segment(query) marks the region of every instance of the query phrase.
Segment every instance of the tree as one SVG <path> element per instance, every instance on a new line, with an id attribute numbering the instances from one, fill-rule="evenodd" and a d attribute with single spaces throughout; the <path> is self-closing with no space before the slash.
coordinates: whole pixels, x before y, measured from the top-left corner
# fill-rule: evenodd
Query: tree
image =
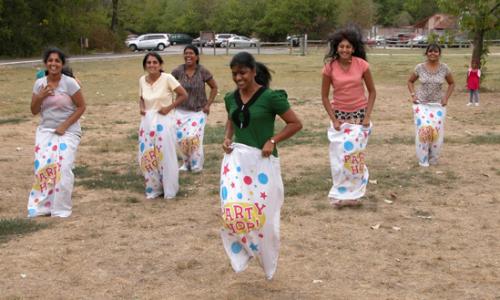
<path id="1" fill-rule="evenodd" d="M 374 23 L 376 15 L 376 7 L 373 0 L 342 0 L 339 5 L 339 10 L 341 13 L 339 14 L 338 21 L 339 25 L 355 24 L 364 29 L 368 29 L 372 27 Z"/>
<path id="2" fill-rule="evenodd" d="M 460 25 L 462 28 L 471 32 L 473 36 L 473 48 L 472 59 L 481 63 L 479 64 L 484 64 L 488 52 L 487 47 L 484 43 L 484 37 L 487 32 L 500 29 L 499 15 L 500 13 L 500 2 L 497 0 L 438 0 L 438 3 L 441 8 L 450 13 L 459 17 L 460 21 Z"/>
<path id="3" fill-rule="evenodd" d="M 110 27 L 112 32 L 117 32 L 118 26 L 118 0 L 112 0 L 112 12 L 111 25 Z"/>

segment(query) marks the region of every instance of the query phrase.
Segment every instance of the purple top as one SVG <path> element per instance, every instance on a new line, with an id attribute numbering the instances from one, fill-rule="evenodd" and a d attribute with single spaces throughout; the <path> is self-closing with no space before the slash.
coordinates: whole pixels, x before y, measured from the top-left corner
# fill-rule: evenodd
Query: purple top
<path id="1" fill-rule="evenodd" d="M 197 65 L 196 69 L 194 74 L 190 77 L 186 74 L 185 65 L 183 64 L 174 69 L 171 74 L 177 79 L 182 86 L 188 93 L 188 99 L 181 104 L 179 108 L 192 111 L 201 111 L 208 102 L 205 89 L 205 83 L 213 78 L 212 74 L 205 68 L 201 65 Z"/>

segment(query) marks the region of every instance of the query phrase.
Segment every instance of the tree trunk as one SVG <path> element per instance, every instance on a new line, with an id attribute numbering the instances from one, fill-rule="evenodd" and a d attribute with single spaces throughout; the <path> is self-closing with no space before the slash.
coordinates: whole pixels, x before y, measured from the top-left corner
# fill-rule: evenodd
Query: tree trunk
<path id="1" fill-rule="evenodd" d="M 473 42 L 473 46 L 472 61 L 476 61 L 477 62 L 479 67 L 480 67 L 481 61 L 481 57 L 483 50 L 484 30 L 482 30 L 478 29 L 474 34 Z"/>
<path id="2" fill-rule="evenodd" d="M 118 27 L 118 0 L 112 0 L 112 14 L 111 27 L 111 31 L 116 32 Z"/>

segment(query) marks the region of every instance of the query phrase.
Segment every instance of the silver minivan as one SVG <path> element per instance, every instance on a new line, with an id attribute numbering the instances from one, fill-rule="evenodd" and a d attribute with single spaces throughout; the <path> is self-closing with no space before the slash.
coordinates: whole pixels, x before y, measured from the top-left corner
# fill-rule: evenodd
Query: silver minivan
<path id="1" fill-rule="evenodd" d="M 166 34 L 154 33 L 156 34 L 145 34 L 140 36 L 135 39 L 131 39 L 126 41 L 125 43 L 128 48 L 133 51 L 140 50 L 156 50 L 163 51 L 165 48 L 170 46 L 168 35 Z"/>

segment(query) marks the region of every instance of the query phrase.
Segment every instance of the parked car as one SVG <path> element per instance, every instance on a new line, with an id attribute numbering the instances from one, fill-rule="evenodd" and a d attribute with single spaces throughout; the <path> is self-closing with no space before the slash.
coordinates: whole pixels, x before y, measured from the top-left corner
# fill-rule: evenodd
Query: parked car
<path id="1" fill-rule="evenodd" d="M 427 47 L 428 43 L 428 37 L 423 35 L 418 35 L 411 39 L 411 43 L 413 47 L 419 47 L 423 48 Z"/>
<path id="2" fill-rule="evenodd" d="M 257 39 L 250 38 L 243 36 L 234 36 L 230 38 L 228 38 L 226 43 L 221 43 L 221 47 L 226 47 L 224 46 L 228 45 L 228 47 L 256 47 L 259 40 Z"/>
<path id="3" fill-rule="evenodd" d="M 138 37 L 134 39 L 127 40 L 125 43 L 128 48 L 133 51 L 140 50 L 156 50 L 163 51 L 165 48 L 170 46 L 169 38 L 167 34 L 162 34 L 157 33 L 153 34 L 145 34 Z"/>
<path id="4" fill-rule="evenodd" d="M 193 39 L 192 37 L 184 33 L 172 33 L 174 34 L 169 34 L 169 40 L 171 44 L 171 45 L 182 44 L 191 44 Z"/>
<path id="5" fill-rule="evenodd" d="M 414 36 L 413 34 L 407 33 L 400 33 L 396 35 L 388 38 L 387 37 L 386 42 L 387 44 L 398 45 L 408 44 L 408 43 Z"/>
<path id="6" fill-rule="evenodd" d="M 203 42 L 202 44 L 200 37 L 193 39 L 191 42 L 192 45 L 199 47 L 206 46 L 206 42 Z"/>
<path id="7" fill-rule="evenodd" d="M 367 45 L 372 46 L 378 46 L 383 45 L 386 41 L 385 37 L 383 36 L 378 35 L 373 38 L 368 39 L 366 42 Z"/>
<path id="8" fill-rule="evenodd" d="M 215 43 L 216 48 L 217 47 L 221 47 L 221 44 L 226 43 L 229 38 L 236 36 L 235 34 L 224 33 L 220 33 L 215 35 L 215 41 L 209 41 L 207 42 L 207 46 L 209 46 L 213 47 Z"/>
<path id="9" fill-rule="evenodd" d="M 298 35 L 289 35 L 286 37 L 286 41 L 290 44 L 291 43 L 293 47 L 295 47 L 299 46 L 300 42 L 300 36 Z"/>

